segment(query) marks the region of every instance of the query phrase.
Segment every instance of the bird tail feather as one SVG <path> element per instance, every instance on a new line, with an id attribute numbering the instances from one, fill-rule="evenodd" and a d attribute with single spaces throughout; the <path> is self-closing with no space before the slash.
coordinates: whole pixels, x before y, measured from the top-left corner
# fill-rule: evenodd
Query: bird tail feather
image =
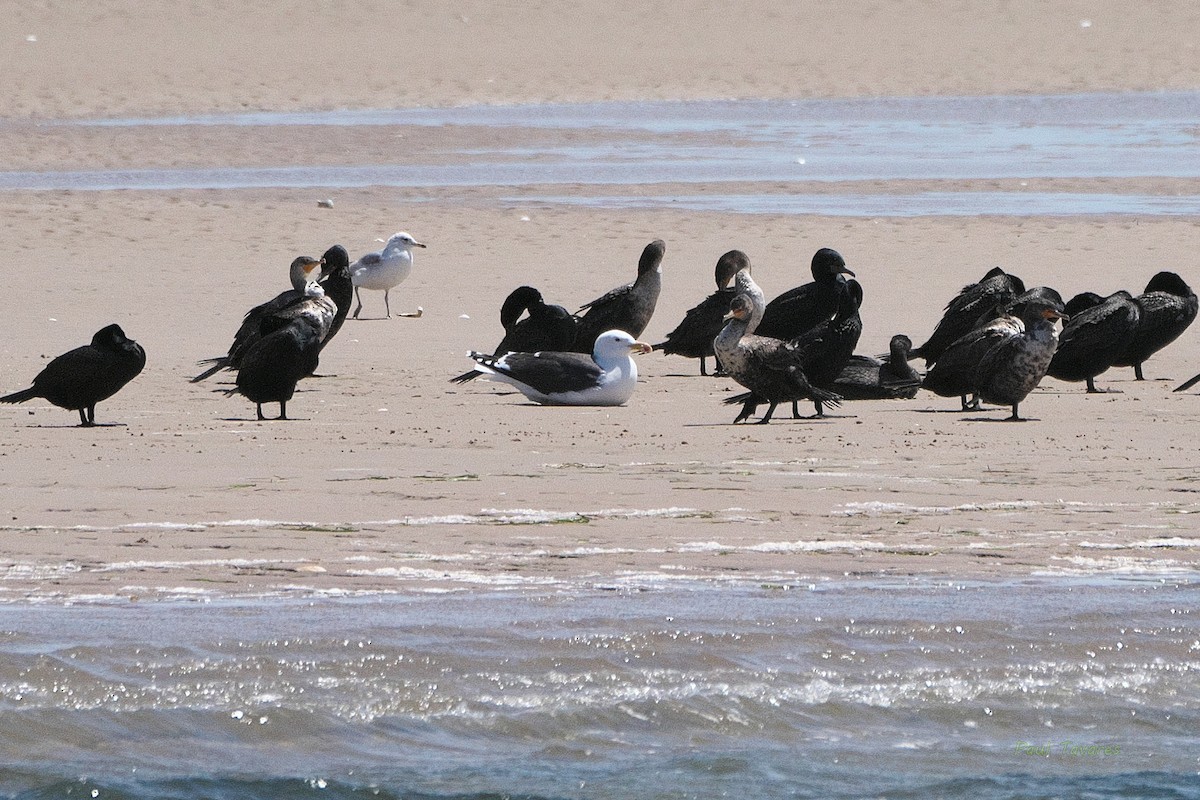
<path id="1" fill-rule="evenodd" d="M 39 396 L 36 389 L 33 386 L 24 390 L 19 391 L 0 398 L 0 402 L 7 403 L 21 403 Z"/>
<path id="2" fill-rule="evenodd" d="M 1173 390 L 1175 392 L 1185 391 L 1193 386 L 1200 381 L 1200 373 L 1185 382 Z"/>
<path id="3" fill-rule="evenodd" d="M 202 364 L 212 364 L 212 366 L 196 376 L 190 379 L 190 382 L 195 383 L 200 382 L 204 380 L 225 368 L 228 364 L 228 357 L 216 357 L 218 358 L 205 359 L 200 362 Z"/>

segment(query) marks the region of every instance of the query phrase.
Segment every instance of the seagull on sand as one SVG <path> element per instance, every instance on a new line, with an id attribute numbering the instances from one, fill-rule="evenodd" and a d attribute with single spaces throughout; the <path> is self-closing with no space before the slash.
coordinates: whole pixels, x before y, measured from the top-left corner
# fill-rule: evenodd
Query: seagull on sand
<path id="1" fill-rule="evenodd" d="M 636 340 L 624 331 L 610 330 L 597 337 L 591 357 L 580 353 L 550 351 L 531 353 L 511 352 L 498 357 L 476 352 L 468 354 L 476 363 L 482 378 L 507 383 L 515 387 L 529 399 L 542 405 L 610 406 L 622 405 L 632 396 L 637 380 L 637 368 L 631 354 L 652 352 L 650 345 Z"/>
<path id="2" fill-rule="evenodd" d="M 392 235 L 386 242 L 381 250 L 365 254 L 352 264 L 350 270 L 358 304 L 353 313 L 353 318 L 358 319 L 362 306 L 359 288 L 384 291 L 386 316 L 390 319 L 389 291 L 407 278 L 411 271 L 413 263 L 412 247 L 426 248 L 425 244 L 417 241 L 407 232 L 399 232 Z M 420 317 L 421 308 L 414 312 L 401 313 L 401 316 Z"/>

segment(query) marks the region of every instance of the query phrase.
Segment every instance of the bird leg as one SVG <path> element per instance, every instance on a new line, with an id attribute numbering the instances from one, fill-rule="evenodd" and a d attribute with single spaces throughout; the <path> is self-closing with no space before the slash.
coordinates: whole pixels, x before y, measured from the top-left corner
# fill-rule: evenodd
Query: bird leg
<path id="1" fill-rule="evenodd" d="M 384 297 L 385 303 L 386 318 L 391 318 L 390 309 L 389 299 L 389 295 L 390 289 L 385 289 L 385 293 Z"/>
<path id="2" fill-rule="evenodd" d="M 777 403 L 771 401 L 769 407 L 767 411 L 757 424 L 767 424 L 770 420 L 776 407 Z"/>
<path id="3" fill-rule="evenodd" d="M 968 396 L 964 395 L 961 397 L 962 411 L 968 411 L 977 410 L 979 407 L 979 399 L 977 395 L 972 396 L 970 400 L 966 397 Z"/>
<path id="4" fill-rule="evenodd" d="M 354 311 L 352 315 L 354 319 L 358 319 L 361 310 L 363 306 L 359 292 L 359 287 L 355 286 L 354 289 L 355 297 L 357 302 L 357 306 Z"/>
<path id="5" fill-rule="evenodd" d="M 280 401 L 280 415 L 276 418 L 279 420 L 288 420 L 286 413 L 286 401 Z"/>
<path id="6" fill-rule="evenodd" d="M 261 402 L 256 404 L 257 414 L 257 419 L 260 421 L 266 421 L 267 417 L 263 414 Z"/>
<path id="7" fill-rule="evenodd" d="M 700 376 L 706 376 L 708 375 L 706 367 L 706 358 L 703 354 L 700 358 Z"/>
<path id="8" fill-rule="evenodd" d="M 1144 380 L 1141 363 L 1139 363 L 1134 365 L 1135 375 L 1135 380 L 1140 381 Z"/>
<path id="9" fill-rule="evenodd" d="M 1007 421 L 1019 422 L 1024 421 L 1019 415 L 1018 412 L 1018 404 L 1013 404 L 1012 409 L 1012 415 L 1004 420 Z"/>
<path id="10" fill-rule="evenodd" d="M 745 402 L 741 411 L 735 419 L 734 424 L 748 419 L 757 407 L 757 403 L 752 399 L 750 399 Z M 772 404 L 771 411 L 774 411 L 774 404 Z"/>
<path id="11" fill-rule="evenodd" d="M 87 409 L 83 408 L 79 408 L 79 413 L 81 421 L 80 426 L 83 427 L 90 427 L 94 425 L 94 423 L 88 419 L 87 413 Z"/>

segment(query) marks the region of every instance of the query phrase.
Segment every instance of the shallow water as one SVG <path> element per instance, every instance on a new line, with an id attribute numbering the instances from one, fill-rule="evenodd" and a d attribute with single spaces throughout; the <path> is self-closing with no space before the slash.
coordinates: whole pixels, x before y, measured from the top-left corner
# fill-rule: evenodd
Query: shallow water
<path id="1" fill-rule="evenodd" d="M 1 606 L 0 627 L 1 793 L 10 797 L 286 797 L 305 796 L 616 798 L 940 797 L 1200 797 L 1199 589 L 1192 579 L 1056 579 L 996 583 L 854 580 L 791 589 L 776 585 L 718 589 L 700 582 L 650 590 L 476 591 L 337 599 Z"/>
<path id="2" fill-rule="evenodd" d="M 529 128 L 543 132 L 535 146 L 447 151 L 428 164 L 398 154 L 396 163 L 340 166 L 288 165 L 255 168 L 131 169 L 111 171 L 0 172 L 0 190 L 219 189 L 274 187 L 334 189 L 376 185 L 408 188 L 573 186 L 570 203 L 601 206 L 662 206 L 754 213 L 908 216 L 932 214 L 1196 214 L 1200 197 L 1028 191 L 928 192 L 928 188 L 865 196 L 860 192 L 812 197 L 799 192 L 746 192 L 746 184 L 871 181 L 948 181 L 1200 177 L 1200 160 L 1194 158 L 1200 127 L 1200 92 L 1015 97 L 897 98 L 846 100 L 606 103 L 569 105 L 481 106 L 459 108 L 95 120 L 59 124 L 114 127 L 221 125 L 234 127 L 403 125 Z M 549 194 L 523 200 L 559 204 L 568 199 Z M 626 196 L 613 192 L 612 186 L 649 187 Z M 708 184 L 702 193 L 678 189 L 689 184 Z M 719 184 L 738 184 L 738 191 L 720 192 Z M 578 136 L 580 130 L 603 132 L 603 137 Z M 547 131 L 574 135 L 545 136 Z"/>

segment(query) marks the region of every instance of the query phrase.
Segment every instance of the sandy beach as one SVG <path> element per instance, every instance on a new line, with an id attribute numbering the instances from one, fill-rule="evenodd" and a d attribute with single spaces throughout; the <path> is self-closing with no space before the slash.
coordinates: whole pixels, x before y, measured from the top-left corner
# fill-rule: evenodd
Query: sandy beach
<path id="1" fill-rule="evenodd" d="M 468 367 L 465 351 L 495 346 L 500 300 L 521 282 L 572 308 L 631 278 L 643 245 L 665 239 L 664 291 L 645 339 L 659 341 L 710 290 L 715 259 L 731 247 L 746 251 L 768 296 L 807 281 L 810 255 L 822 245 L 839 249 L 866 288 L 860 353 L 881 353 L 896 331 L 923 340 L 953 293 L 997 264 L 1062 292 L 1136 290 L 1158 269 L 1178 270 L 1193 286 L 1198 219 L 1186 216 L 972 216 L 858 217 L 576 207 L 542 201 L 539 187 L 364 188 L 0 191 L 11 285 L 0 352 L 0 390 L 22 389 L 46 362 L 115 320 L 148 351 L 146 371 L 96 412 L 104 427 L 81 431 L 74 414 L 40 401 L 0 408 L 0 467 L 4 488 L 0 599 L 89 595 L 149 598 L 190 590 L 242 594 L 582 581 L 604 586 L 655 576 L 797 584 L 852 574 L 965 578 L 1094 572 L 1119 574 L 1194 569 L 1195 447 L 1188 434 L 1200 419 L 1200 398 L 1169 390 L 1200 369 L 1195 329 L 1147 363 L 1147 382 L 1115 369 L 1099 382 L 1120 392 L 1098 396 L 1049 378 L 1021 407 L 1029 422 L 1002 425 L 1003 409 L 961 414 L 956 402 L 921 393 L 915 401 L 847 404 L 832 418 L 736 427 L 722 399 L 741 390 L 732 380 L 697 377 L 695 363 L 657 353 L 640 358 L 641 384 L 624 408 L 542 408 L 484 382 L 452 387 L 447 379 Z M 78 119 L 611 100 L 916 96 L 1195 90 L 1200 83 L 1193 33 L 1200 25 L 1200 9 L 1189 3 L 891 3 L 747 4 L 736 15 L 707 3 L 673 3 L 650 12 L 635 3 L 546 4 L 514 14 L 487 3 L 253 4 L 214 10 L 197 2 L 141 16 L 137 4 L 111 0 L 86 6 L 24 5 L 8 14 L 0 60 L 12 88 L 0 113 L 0 142 L 9 172 L 429 163 L 451 152 L 509 147 L 526 129 L 443 126 L 102 127 L 55 124 Z M 282 289 L 290 259 L 341 243 L 356 257 L 399 229 L 427 243 L 410 278 L 390 294 L 393 311 L 423 307 L 423 318 L 349 321 L 289 406 L 294 422 L 258 423 L 248 401 L 188 383 L 199 359 L 224 353 L 245 310 Z M 1045 189 L 1195 195 L 1200 180 L 1132 177 L 1042 184 Z M 830 185 L 798 182 L 780 191 L 822 194 Z M 382 295 L 367 293 L 364 317 L 382 315 Z M 855 190 L 888 193 L 885 180 Z"/>

